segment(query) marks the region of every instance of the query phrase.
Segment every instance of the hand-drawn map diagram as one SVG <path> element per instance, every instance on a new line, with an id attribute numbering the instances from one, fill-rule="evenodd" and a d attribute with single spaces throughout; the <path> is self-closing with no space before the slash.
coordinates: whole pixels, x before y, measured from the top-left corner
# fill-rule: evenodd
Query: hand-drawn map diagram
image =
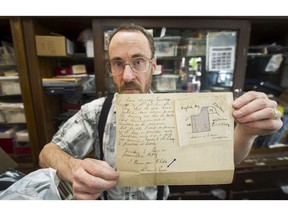
<path id="1" fill-rule="evenodd" d="M 175 109 L 178 134 L 182 134 L 185 136 L 179 136 L 179 142 L 180 146 L 210 141 L 231 139 L 231 134 L 235 127 L 231 123 L 231 119 L 229 111 L 227 109 L 227 104 L 226 97 L 219 95 L 218 97 L 206 95 L 205 99 L 201 98 L 201 94 L 199 95 L 196 94 L 185 100 L 175 100 Z"/>

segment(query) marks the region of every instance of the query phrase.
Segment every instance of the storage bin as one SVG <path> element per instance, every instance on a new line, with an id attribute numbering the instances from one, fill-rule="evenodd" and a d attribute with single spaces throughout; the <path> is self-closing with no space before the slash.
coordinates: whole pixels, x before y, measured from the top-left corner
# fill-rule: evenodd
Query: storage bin
<path id="1" fill-rule="evenodd" d="M 183 53 L 187 56 L 205 56 L 206 54 L 206 39 L 204 38 L 187 38 L 186 41 L 187 45 L 186 46 L 186 53 Z"/>
<path id="2" fill-rule="evenodd" d="M 155 37 L 154 39 L 155 51 L 155 56 L 158 57 L 162 57 L 177 56 L 177 52 L 178 46 L 180 39 L 180 37 L 176 36 L 174 37 L 167 37 L 159 38 Z"/>
<path id="3" fill-rule="evenodd" d="M 152 81 L 152 85 L 154 90 L 159 92 L 174 91 L 177 89 L 177 83 L 179 76 L 177 75 L 163 75 L 161 76 L 154 76 Z"/>

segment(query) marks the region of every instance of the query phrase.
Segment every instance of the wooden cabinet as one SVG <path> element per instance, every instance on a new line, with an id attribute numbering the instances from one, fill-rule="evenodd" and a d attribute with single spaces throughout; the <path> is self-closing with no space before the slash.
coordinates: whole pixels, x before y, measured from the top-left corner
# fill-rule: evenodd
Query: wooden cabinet
<path id="1" fill-rule="evenodd" d="M 269 149 L 265 148 L 253 149 L 252 150 L 247 158 L 240 164 L 236 168 L 235 173 L 234 180 L 230 188 L 229 199 L 254 199 L 261 200 L 288 199 L 287 187 L 288 183 L 288 149 L 286 146 L 285 148 L 275 149 Z"/>
<path id="2" fill-rule="evenodd" d="M 45 94 L 42 84 L 42 78 L 49 78 L 55 76 L 56 68 L 66 66 L 70 64 L 78 64 L 87 62 L 94 64 L 93 59 L 88 59 L 83 51 L 83 49 L 75 47 L 76 54 L 71 56 L 63 57 L 45 57 L 37 55 L 35 39 L 35 35 L 51 35 L 51 33 L 63 35 L 72 41 L 76 43 L 80 32 L 87 28 L 92 28 L 92 19 L 85 17 L 56 17 L 52 18 L 34 17 L 24 17 L 22 20 L 24 30 L 28 69 L 30 76 L 31 88 L 33 92 L 32 99 L 34 109 L 38 111 L 35 114 L 35 120 L 37 125 L 38 145 L 41 150 L 46 143 L 50 142 L 52 137 L 57 130 L 59 125 L 54 118 L 62 112 L 61 103 L 62 95 L 49 95 Z M 78 49 L 82 51 L 81 53 L 77 53 Z"/>
<path id="3" fill-rule="evenodd" d="M 39 150 L 37 135 L 37 131 L 36 127 L 34 107 L 32 103 L 32 93 L 30 81 L 30 75 L 28 71 L 26 55 L 25 50 L 23 29 L 21 23 L 21 19 L 16 17 L 10 18 L 1 18 L 0 21 L 1 25 L 0 26 L 1 36 L 5 37 L 12 43 L 15 51 L 16 63 L 16 69 L 19 75 L 19 80 L 21 92 L 20 98 L 24 106 L 24 110 L 26 119 L 26 122 L 24 126 L 28 130 L 31 149 L 31 154 L 24 156 L 13 156 L 12 154 L 14 160 L 19 164 L 18 169 L 28 172 L 37 168 L 38 166 L 38 158 Z"/>

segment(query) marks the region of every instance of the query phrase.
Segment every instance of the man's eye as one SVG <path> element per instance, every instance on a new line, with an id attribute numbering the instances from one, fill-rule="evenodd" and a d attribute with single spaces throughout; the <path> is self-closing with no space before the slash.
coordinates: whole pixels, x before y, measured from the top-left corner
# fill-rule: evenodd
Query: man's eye
<path id="1" fill-rule="evenodd" d="M 122 67 L 123 66 L 123 62 L 119 61 L 115 61 L 114 63 L 113 61 L 113 65 L 116 67 Z"/>
<path id="2" fill-rule="evenodd" d="M 137 59 L 133 60 L 133 65 L 139 65 L 143 64 L 143 59 Z"/>

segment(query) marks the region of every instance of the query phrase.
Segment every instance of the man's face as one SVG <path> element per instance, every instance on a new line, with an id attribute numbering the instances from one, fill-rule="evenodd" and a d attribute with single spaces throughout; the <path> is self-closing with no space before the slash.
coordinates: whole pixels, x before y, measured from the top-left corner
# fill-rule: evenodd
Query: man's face
<path id="1" fill-rule="evenodd" d="M 136 31 L 120 31 L 113 37 L 110 43 L 109 48 L 109 55 L 110 61 L 114 60 L 118 60 L 123 61 L 128 64 L 132 58 L 139 57 L 145 57 L 151 60 L 152 54 L 147 38 L 140 32 Z M 113 75 L 112 77 L 117 90 L 120 93 L 147 93 L 150 87 L 153 73 L 156 67 L 156 60 L 154 57 L 151 62 L 150 68 L 147 72 L 141 73 L 134 73 L 130 66 L 126 65 L 124 69 L 122 74 L 118 75 Z"/>

